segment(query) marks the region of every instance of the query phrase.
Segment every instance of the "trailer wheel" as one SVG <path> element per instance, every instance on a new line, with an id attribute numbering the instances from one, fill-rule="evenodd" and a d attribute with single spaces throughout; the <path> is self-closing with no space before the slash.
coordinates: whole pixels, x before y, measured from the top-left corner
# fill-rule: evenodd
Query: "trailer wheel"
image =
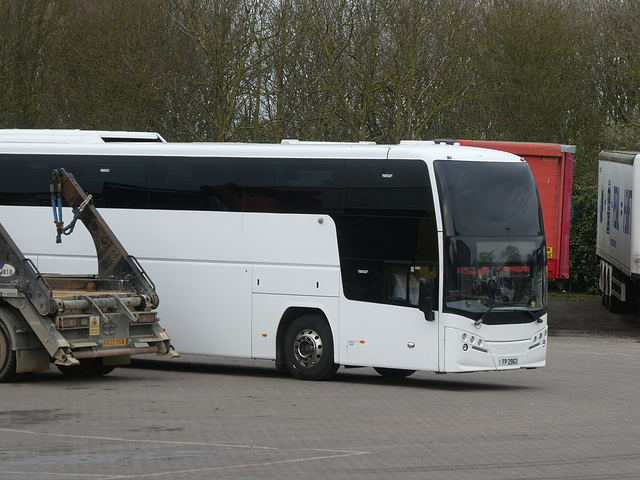
<path id="1" fill-rule="evenodd" d="M 330 378 L 337 370 L 339 366 L 333 362 L 334 351 L 333 346 L 333 339 L 329 325 L 320 315 L 308 314 L 295 319 L 286 332 L 284 339 L 284 358 L 288 369 L 296 378 L 304 380 L 324 380 Z"/>
<path id="2" fill-rule="evenodd" d="M 610 295 L 608 304 L 608 308 L 611 313 L 621 313 L 623 309 L 622 307 L 623 303 L 618 298 L 613 295 Z"/>
<path id="3" fill-rule="evenodd" d="M 16 355 L 12 345 L 11 337 L 7 328 L 4 322 L 0 319 L 0 382 L 9 382 L 16 379 L 19 376 L 16 372 Z"/>
<path id="4" fill-rule="evenodd" d="M 76 366 L 65 366 L 57 365 L 57 367 L 64 375 L 72 378 L 91 377 L 96 377 L 105 375 L 111 372 L 115 369 L 115 366 L 102 366 L 102 359 L 95 358 L 93 359 L 85 359 L 79 360 L 80 365 Z"/>
<path id="5" fill-rule="evenodd" d="M 404 378 L 409 376 L 416 372 L 414 370 L 402 369 L 388 368 L 378 367 L 374 367 L 374 370 L 379 374 L 384 377 L 391 378 Z"/>

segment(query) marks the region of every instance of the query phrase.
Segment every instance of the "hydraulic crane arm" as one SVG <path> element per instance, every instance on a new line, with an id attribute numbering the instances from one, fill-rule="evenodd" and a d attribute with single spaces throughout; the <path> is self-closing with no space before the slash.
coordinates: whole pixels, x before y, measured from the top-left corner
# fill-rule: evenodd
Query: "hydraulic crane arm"
<path id="1" fill-rule="evenodd" d="M 67 235 L 72 232 L 77 219 L 83 223 L 91 235 L 96 251 L 98 263 L 98 278 L 105 279 L 120 279 L 127 280 L 135 289 L 138 294 L 151 300 L 150 306 L 155 309 L 160 302 L 153 283 L 136 259 L 128 253 L 109 227 L 93 204 L 91 196 L 85 193 L 72 174 L 61 168 L 53 171 L 49 181 L 57 233 L 56 241 L 60 244 L 63 234 Z M 73 209 L 74 217 L 66 228 L 62 218 L 62 198 L 64 198 Z"/>

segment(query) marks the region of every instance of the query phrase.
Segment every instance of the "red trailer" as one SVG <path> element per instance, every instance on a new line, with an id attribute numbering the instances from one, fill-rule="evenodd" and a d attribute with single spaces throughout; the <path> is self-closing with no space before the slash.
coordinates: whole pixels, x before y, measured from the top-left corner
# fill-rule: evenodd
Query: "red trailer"
<path id="1" fill-rule="evenodd" d="M 569 247 L 571 212 L 573 169 L 576 147 L 571 145 L 490 141 L 462 140 L 454 140 L 462 145 L 494 149 L 509 152 L 523 157 L 529 164 L 537 183 L 541 198 L 543 212 L 547 246 L 548 268 L 548 278 L 569 278 Z"/>

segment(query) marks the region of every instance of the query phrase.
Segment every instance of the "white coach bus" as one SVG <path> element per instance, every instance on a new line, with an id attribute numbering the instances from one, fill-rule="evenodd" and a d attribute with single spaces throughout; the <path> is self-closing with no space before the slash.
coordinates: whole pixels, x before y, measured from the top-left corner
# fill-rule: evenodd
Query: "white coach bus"
<path id="1" fill-rule="evenodd" d="M 288 369 L 297 379 L 326 380 L 340 367 L 371 366 L 382 375 L 407 376 L 415 371 L 462 372 L 543 367 L 546 360 L 547 331 L 546 296 L 547 267 L 543 222 L 536 182 L 526 162 L 512 154 L 484 149 L 413 141 L 393 145 L 285 141 L 281 144 L 167 143 L 158 134 L 122 132 L 0 130 L 0 220 L 27 257 L 44 273 L 97 273 L 91 236 L 82 228 L 56 245 L 48 182 L 52 169 L 64 168 L 75 176 L 129 252 L 136 256 L 156 285 L 161 300 L 159 311 L 177 349 L 184 354 L 215 355 L 274 360 L 277 368 Z M 73 217 L 66 207 L 66 219 Z"/>

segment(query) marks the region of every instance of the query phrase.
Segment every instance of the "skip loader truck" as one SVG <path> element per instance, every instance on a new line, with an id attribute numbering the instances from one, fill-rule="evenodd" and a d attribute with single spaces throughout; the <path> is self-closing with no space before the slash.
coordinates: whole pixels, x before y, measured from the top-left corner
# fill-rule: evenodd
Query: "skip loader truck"
<path id="1" fill-rule="evenodd" d="M 98 273 L 91 275 L 41 274 L 34 263 L 24 256 L 0 222 L 0 382 L 12 381 L 22 373 L 48 370 L 52 362 L 63 373 L 70 376 L 98 376 L 107 374 L 118 366 L 129 364 L 132 355 L 151 353 L 171 358 L 179 356 L 171 344 L 170 338 L 159 324 L 156 309 L 160 302 L 154 285 L 136 259 L 129 255 L 93 205 L 90 196 L 84 193 L 72 174 L 62 169 L 55 169 L 49 180 L 58 242 L 62 242 L 62 235 L 71 234 L 78 219 L 84 224 L 92 238 L 97 255 Z M 62 197 L 72 207 L 74 218 L 65 228 L 62 218 Z"/>

